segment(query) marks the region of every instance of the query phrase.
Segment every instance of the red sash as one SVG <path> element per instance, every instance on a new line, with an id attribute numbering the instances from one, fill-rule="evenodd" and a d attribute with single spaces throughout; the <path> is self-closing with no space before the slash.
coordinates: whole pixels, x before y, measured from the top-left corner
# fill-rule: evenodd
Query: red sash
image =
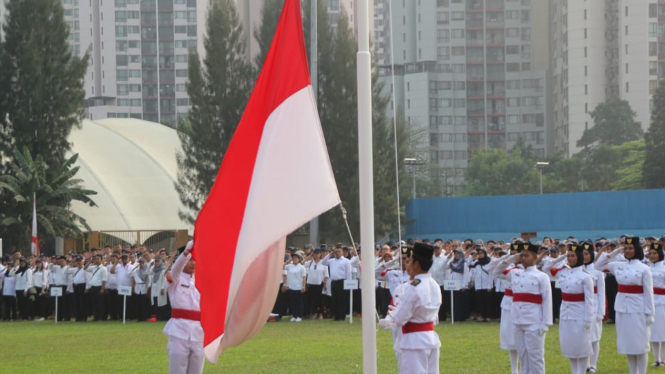
<path id="1" fill-rule="evenodd" d="M 201 313 L 200 311 L 196 311 L 181 309 L 172 309 L 171 318 L 185 319 L 195 321 L 200 321 L 201 319 Z"/>
<path id="2" fill-rule="evenodd" d="M 566 293 L 562 292 L 562 301 L 571 302 L 584 302 L 585 298 L 584 293 Z"/>
<path id="3" fill-rule="evenodd" d="M 522 293 L 514 293 L 513 296 L 513 302 L 525 302 L 537 304 L 542 304 L 542 295 L 538 294 Z"/>
<path id="4" fill-rule="evenodd" d="M 417 332 L 421 332 L 432 331 L 434 330 L 434 324 L 433 322 L 421 323 L 417 323 L 409 322 L 402 326 L 402 333 L 405 334 Z"/>
<path id="5" fill-rule="evenodd" d="M 505 297 L 506 296 L 510 296 L 511 297 L 513 296 L 513 292 L 512 289 L 510 289 L 506 288 L 504 292 Z"/>
<path id="6" fill-rule="evenodd" d="M 643 287 L 639 285 L 623 285 L 619 284 L 618 287 L 618 291 L 619 293 L 638 294 L 642 294 L 643 292 Z"/>
<path id="7" fill-rule="evenodd" d="M 654 294 L 659 295 L 665 295 L 665 288 L 660 288 L 654 287 Z"/>

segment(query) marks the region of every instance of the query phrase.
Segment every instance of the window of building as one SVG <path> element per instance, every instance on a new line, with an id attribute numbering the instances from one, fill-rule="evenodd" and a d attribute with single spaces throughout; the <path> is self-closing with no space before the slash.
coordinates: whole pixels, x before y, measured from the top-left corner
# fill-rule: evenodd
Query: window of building
<path id="1" fill-rule="evenodd" d="M 510 124 L 519 124 L 520 122 L 520 115 L 510 115 L 508 116 L 507 117 L 507 123 Z"/>
<path id="2" fill-rule="evenodd" d="M 465 54 L 465 47 L 461 46 L 451 47 L 452 56 L 464 56 Z"/>
<path id="3" fill-rule="evenodd" d="M 126 55 L 116 55 L 116 66 L 127 66 L 128 64 L 128 56 Z"/>
<path id="4" fill-rule="evenodd" d="M 142 106 L 141 101 L 141 99 L 131 99 L 130 102 L 130 106 L 136 107 L 140 107 Z"/>
<path id="5" fill-rule="evenodd" d="M 520 89 L 520 81 L 518 80 L 507 80 L 506 83 L 506 88 L 509 89 Z"/>
<path id="6" fill-rule="evenodd" d="M 506 67 L 507 71 L 510 72 L 519 72 L 520 70 L 520 64 L 518 63 L 508 63 Z"/>
<path id="7" fill-rule="evenodd" d="M 187 69 L 177 69 L 176 72 L 176 77 L 186 77 L 188 76 L 188 72 Z"/>
<path id="8" fill-rule="evenodd" d="M 450 48 L 448 47 L 438 47 L 437 50 L 437 59 L 440 60 L 449 60 L 450 58 Z"/>
<path id="9" fill-rule="evenodd" d="M 451 19 L 455 21 L 460 21 L 465 19 L 465 12 L 461 11 L 453 11 L 455 12 L 451 12 Z"/>
<path id="10" fill-rule="evenodd" d="M 649 6 L 649 18 L 657 18 L 658 16 L 657 12 L 658 4 L 654 3 L 650 3 Z"/>
<path id="11" fill-rule="evenodd" d="M 649 56 L 657 56 L 658 54 L 658 43 L 656 42 L 649 42 Z"/>
<path id="12" fill-rule="evenodd" d="M 523 62 L 521 65 L 521 70 L 524 71 L 530 71 L 531 69 L 531 63 L 529 62 Z"/>
<path id="13" fill-rule="evenodd" d="M 176 84 L 176 92 L 186 92 L 186 84 Z"/>
<path id="14" fill-rule="evenodd" d="M 453 73 L 464 73 L 466 65 L 464 64 L 452 64 L 452 69 Z"/>
<path id="15" fill-rule="evenodd" d="M 649 37 L 654 37 L 654 38 L 658 36 L 658 24 L 654 22 L 650 22 L 652 23 L 649 23 Z"/>
<path id="16" fill-rule="evenodd" d="M 454 39 L 465 38 L 465 29 L 453 29 L 452 32 L 452 38 Z"/>
<path id="17" fill-rule="evenodd" d="M 127 50 L 127 41 L 123 40 L 119 40 L 117 41 L 116 42 L 116 46 L 115 48 L 116 52 L 122 52 Z"/>
<path id="18" fill-rule="evenodd" d="M 451 116 L 440 116 L 439 115 L 438 120 L 439 125 L 451 125 L 453 124 Z"/>
<path id="19" fill-rule="evenodd" d="M 508 98 L 506 101 L 506 105 L 509 107 L 519 107 L 520 105 L 520 99 L 518 98 Z"/>
<path id="20" fill-rule="evenodd" d="M 454 107 L 461 108 L 466 107 L 466 99 L 454 99 Z"/>
<path id="21" fill-rule="evenodd" d="M 127 26 L 115 26 L 115 33 L 116 37 L 126 37 L 127 35 Z"/>
<path id="22" fill-rule="evenodd" d="M 520 46 L 516 45 L 510 45 L 506 46 L 506 54 L 510 55 L 519 54 L 520 52 Z"/>
<path id="23" fill-rule="evenodd" d="M 449 42 L 450 38 L 449 30 L 438 30 L 437 33 L 437 42 L 441 43 L 444 42 Z"/>
<path id="24" fill-rule="evenodd" d="M 128 79 L 128 74 L 127 70 L 117 70 L 116 73 L 116 80 L 119 81 L 127 81 Z"/>
<path id="25" fill-rule="evenodd" d="M 657 89 L 658 81 L 656 80 L 650 80 L 649 83 L 649 94 L 652 95 L 654 94 L 656 89 Z"/>
<path id="26" fill-rule="evenodd" d="M 462 116 L 455 116 L 454 119 L 454 123 L 455 125 L 459 125 L 463 126 L 466 125 L 466 117 Z"/>
<path id="27" fill-rule="evenodd" d="M 128 95 L 128 86 L 125 84 L 120 84 L 122 85 L 117 85 L 117 94 L 120 95 Z"/>
<path id="28" fill-rule="evenodd" d="M 649 75 L 657 75 L 658 67 L 658 62 L 656 61 L 650 61 L 649 64 Z"/>
<path id="29" fill-rule="evenodd" d="M 438 90 L 451 90 L 452 86 L 451 82 L 449 81 L 438 81 Z"/>
<path id="30" fill-rule="evenodd" d="M 454 81 L 453 84 L 453 89 L 456 90 L 465 90 L 466 88 L 466 82 L 464 81 Z"/>
<path id="31" fill-rule="evenodd" d="M 529 27 L 524 27 L 522 28 L 521 29 L 521 40 L 524 41 L 531 41 L 531 28 Z"/>
<path id="32" fill-rule="evenodd" d="M 520 29 L 518 28 L 507 28 L 506 31 L 506 37 L 519 37 L 520 35 Z"/>
<path id="33" fill-rule="evenodd" d="M 125 22 L 127 18 L 127 15 L 125 11 L 115 11 L 115 21 L 118 22 Z"/>
<path id="34" fill-rule="evenodd" d="M 440 24 L 449 24 L 450 15 L 449 12 L 448 12 L 441 11 L 437 13 L 437 23 Z"/>

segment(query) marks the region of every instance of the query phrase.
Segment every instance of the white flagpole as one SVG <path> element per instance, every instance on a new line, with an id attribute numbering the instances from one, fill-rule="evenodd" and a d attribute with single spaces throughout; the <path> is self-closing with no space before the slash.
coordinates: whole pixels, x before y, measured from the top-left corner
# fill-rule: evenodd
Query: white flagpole
<path id="1" fill-rule="evenodd" d="M 358 32 L 357 73 L 358 97 L 358 131 L 359 153 L 359 185 L 361 245 L 365 256 L 362 256 L 362 267 L 366 270 L 361 273 L 362 289 L 367 290 L 374 290 L 374 278 L 374 226 L 373 177 L 372 124 L 371 56 L 369 49 L 369 8 L 368 0 L 357 0 Z M 375 292 L 362 292 L 362 308 L 364 317 L 362 321 L 363 343 L 363 374 L 377 374 L 376 323 L 373 312 L 375 308 Z"/>

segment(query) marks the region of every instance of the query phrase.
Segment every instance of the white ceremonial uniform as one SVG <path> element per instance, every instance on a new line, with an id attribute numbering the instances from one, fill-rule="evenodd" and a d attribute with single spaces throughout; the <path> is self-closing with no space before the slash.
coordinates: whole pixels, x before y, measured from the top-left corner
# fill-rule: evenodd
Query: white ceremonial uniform
<path id="1" fill-rule="evenodd" d="M 606 253 L 602 253 L 597 262 L 597 266 L 602 268 L 604 265 L 614 275 L 619 285 L 619 292 L 616 297 L 615 304 L 617 340 L 617 349 L 620 354 L 631 355 L 640 355 L 649 353 L 650 327 L 647 323 L 647 318 L 653 318 L 654 312 L 653 284 L 650 268 L 638 260 L 632 260 L 625 262 L 608 262 L 612 259 Z M 622 287 L 625 287 L 627 292 L 622 292 Z"/>
<path id="2" fill-rule="evenodd" d="M 589 264 L 584 266 L 586 271 L 590 274 L 593 280 L 595 297 L 594 303 L 595 315 L 595 320 L 592 325 L 591 330 L 591 342 L 599 342 L 602 336 L 603 322 L 605 314 L 605 275 L 603 272 L 596 270 L 594 264 Z"/>
<path id="3" fill-rule="evenodd" d="M 582 266 L 572 268 L 552 269 L 551 274 L 558 280 L 562 295 L 562 303 L 560 309 L 560 321 L 559 330 L 561 351 L 563 356 L 569 358 L 586 358 L 592 355 L 593 351 L 591 344 L 591 325 L 595 321 L 594 304 L 593 281 L 590 274 L 586 272 Z"/>
<path id="4" fill-rule="evenodd" d="M 521 363 L 523 374 L 540 374 L 545 373 L 544 349 L 545 334 L 549 326 L 553 325 L 551 287 L 549 277 L 534 266 L 524 269 L 513 268 L 506 272 L 511 263 L 503 259 L 493 272 L 497 275 L 503 273 L 510 282 L 513 295 L 511 316 L 514 326 L 514 335 L 515 343 Z"/>
<path id="5" fill-rule="evenodd" d="M 442 297 L 440 288 L 430 273 L 417 275 L 405 290 L 397 307 L 394 311 L 392 319 L 395 325 L 402 328 L 402 335 L 399 339 L 400 363 L 400 374 L 439 374 L 439 351 L 441 344 L 438 336 L 432 326 L 438 323 L 438 312 L 442 301 Z M 429 323 L 432 329 L 409 332 L 412 328 L 420 326 L 427 326 Z"/>
<path id="6" fill-rule="evenodd" d="M 522 269 L 521 265 L 517 265 L 511 264 L 508 269 L 504 270 L 505 271 L 496 275 L 498 280 L 501 282 L 504 289 L 504 295 L 502 299 L 501 306 L 500 337 L 500 348 L 504 350 L 516 350 L 514 335 L 514 328 L 511 315 L 512 315 L 512 310 L 513 292 L 511 288 L 511 283 L 506 278 L 506 274 L 515 267 Z"/>
<path id="7" fill-rule="evenodd" d="M 654 292 L 655 322 L 651 327 L 651 331 L 650 342 L 665 342 L 665 262 L 659 261 L 651 266 Z"/>
<path id="8" fill-rule="evenodd" d="M 199 320 L 172 317 L 167 323 L 163 331 L 169 338 L 168 347 L 169 363 L 169 374 L 201 374 L 204 366 L 204 358 L 203 341 L 204 335 L 200 320 L 200 294 L 195 285 L 195 276 L 181 272 L 191 258 L 191 254 L 187 256 L 180 255 L 174 264 L 171 271 L 166 278 L 169 283 L 168 293 L 172 308 L 172 314 L 176 314 L 175 310 L 183 310 L 190 314 L 197 315 Z"/>
<path id="9" fill-rule="evenodd" d="M 409 281 L 410 277 L 406 270 L 392 269 L 386 271 L 384 276 L 386 280 L 389 289 L 392 297 L 394 298 L 397 292 L 397 288 L 402 284 Z"/>
<path id="10" fill-rule="evenodd" d="M 402 374 L 401 373 L 400 368 L 400 363 L 401 351 L 399 347 L 399 340 L 401 339 L 402 335 L 401 327 L 396 326 L 392 328 L 393 348 L 397 359 L 398 367 L 398 373 Z M 409 286 L 408 282 L 400 284 L 396 289 L 392 301 L 393 306 L 396 308 L 399 304 L 401 300 L 401 296 L 403 295 L 405 288 Z"/>

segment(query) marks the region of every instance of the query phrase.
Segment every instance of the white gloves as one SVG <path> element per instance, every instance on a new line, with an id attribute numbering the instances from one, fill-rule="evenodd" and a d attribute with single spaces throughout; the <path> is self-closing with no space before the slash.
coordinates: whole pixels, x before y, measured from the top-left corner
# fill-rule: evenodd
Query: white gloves
<path id="1" fill-rule="evenodd" d="M 617 255 L 622 252 L 624 248 L 622 247 L 618 247 L 613 251 L 608 254 L 608 257 L 611 258 L 615 257 Z"/>
<path id="2" fill-rule="evenodd" d="M 539 329 L 539 333 L 542 335 L 544 335 L 549 329 L 547 325 L 541 325 Z"/>
<path id="3" fill-rule="evenodd" d="M 509 256 L 505 261 L 508 263 L 515 263 L 519 260 L 520 256 L 520 254 L 516 254 Z"/>
<path id="4" fill-rule="evenodd" d="M 393 319 L 391 315 L 387 315 L 386 318 L 380 320 L 379 322 L 379 326 L 387 330 L 392 330 L 395 326 Z"/>
<path id="5" fill-rule="evenodd" d="M 584 330 L 586 331 L 590 330 L 592 323 L 593 322 L 585 322 L 584 325 Z"/>
<path id="6" fill-rule="evenodd" d="M 597 315 L 596 318 L 597 321 L 600 322 L 604 320 L 604 316 L 602 315 Z"/>
<path id="7" fill-rule="evenodd" d="M 652 314 L 650 314 L 646 316 L 646 320 L 647 326 L 651 326 L 654 322 L 655 320 L 655 316 Z"/>

